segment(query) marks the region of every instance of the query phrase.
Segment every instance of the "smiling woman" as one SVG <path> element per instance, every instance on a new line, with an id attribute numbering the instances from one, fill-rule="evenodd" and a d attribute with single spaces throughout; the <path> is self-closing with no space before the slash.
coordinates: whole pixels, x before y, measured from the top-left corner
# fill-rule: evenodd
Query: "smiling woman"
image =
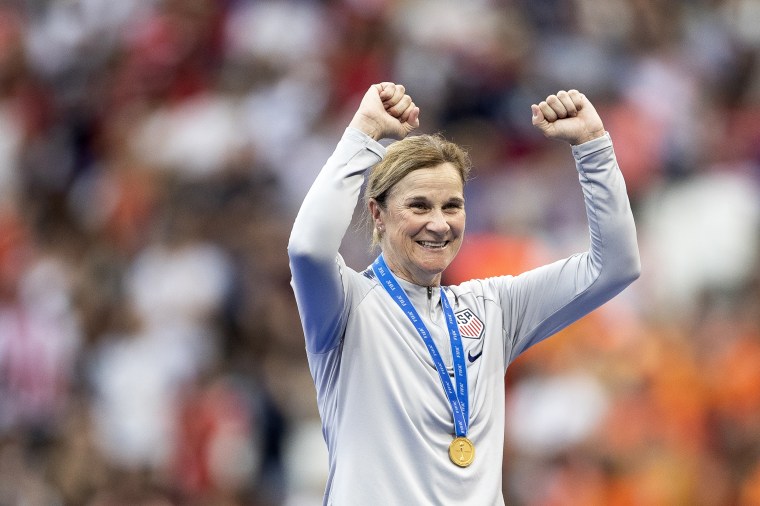
<path id="1" fill-rule="evenodd" d="M 441 277 L 462 246 L 465 229 L 464 187 L 470 172 L 470 159 L 461 148 L 437 135 L 408 136 L 419 124 L 419 111 L 403 86 L 382 82 L 369 88 L 348 128 L 309 191 L 295 220 L 288 247 L 292 276 L 329 457 L 329 470 L 324 505 L 451 504 L 503 505 L 502 472 L 505 406 L 503 377 L 510 362 L 524 350 L 565 327 L 616 295 L 639 275 L 639 261 L 633 217 L 609 136 L 592 104 L 579 91 L 560 92 L 532 107 L 532 123 L 548 137 L 571 143 L 587 210 L 591 248 L 587 251 L 519 275 L 470 280 L 454 286 L 441 286 Z M 373 229 L 373 242 L 382 251 L 371 266 L 360 272 L 346 265 L 339 251 L 368 171 L 365 201 Z M 376 141 L 384 138 L 397 139 L 387 149 Z"/>

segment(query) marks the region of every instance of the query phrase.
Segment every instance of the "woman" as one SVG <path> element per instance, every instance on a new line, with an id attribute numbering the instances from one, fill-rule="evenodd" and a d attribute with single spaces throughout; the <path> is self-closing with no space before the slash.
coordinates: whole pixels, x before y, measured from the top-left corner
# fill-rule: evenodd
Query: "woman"
<path id="1" fill-rule="evenodd" d="M 462 244 L 465 225 L 464 187 L 470 164 L 460 148 L 436 136 L 406 136 L 419 126 L 419 110 L 401 85 L 382 83 L 370 87 L 338 145 L 310 189 L 295 220 L 288 247 L 294 289 L 305 334 L 307 352 L 329 455 L 329 473 L 324 505 L 502 505 L 502 472 L 504 420 L 504 374 L 509 363 L 528 347 L 553 334 L 610 299 L 639 276 L 639 261 L 634 223 L 622 176 L 616 163 L 610 138 L 592 104 L 579 91 L 560 92 L 532 107 L 533 122 L 547 137 L 571 143 L 587 209 L 591 242 L 589 251 L 519 275 L 468 281 L 457 286 L 440 287 L 441 276 Z M 369 269 L 359 273 L 346 265 L 338 252 L 367 173 L 373 167 L 366 188 L 367 206 L 381 254 Z M 386 149 L 376 141 L 384 138 L 399 139 Z"/>

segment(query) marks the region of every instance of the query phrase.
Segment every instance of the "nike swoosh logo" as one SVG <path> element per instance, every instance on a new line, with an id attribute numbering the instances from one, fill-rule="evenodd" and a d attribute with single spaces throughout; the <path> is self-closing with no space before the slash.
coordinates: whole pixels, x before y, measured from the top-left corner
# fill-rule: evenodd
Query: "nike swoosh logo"
<path id="1" fill-rule="evenodd" d="M 471 363 L 476 361 L 482 355 L 483 351 L 481 348 L 481 351 L 476 355 L 472 355 L 471 352 L 468 351 L 468 359 Z"/>

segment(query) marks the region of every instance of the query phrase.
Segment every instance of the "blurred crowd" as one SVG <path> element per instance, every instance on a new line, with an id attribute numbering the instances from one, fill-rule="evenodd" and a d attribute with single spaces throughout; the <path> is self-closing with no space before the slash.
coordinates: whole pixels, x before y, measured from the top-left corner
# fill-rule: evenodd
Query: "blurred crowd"
<path id="1" fill-rule="evenodd" d="M 515 273 L 587 248 L 585 213 L 569 148 L 546 140 L 531 128 L 529 105 L 560 89 L 580 88 L 597 107 L 613 139 L 636 216 L 643 262 L 642 278 L 614 301 L 519 358 L 508 371 L 504 495 L 514 506 L 760 505 L 760 2 L 753 0 L 262 0 L 6 0 L 0 4 L 0 505 L 135 505 L 305 506 L 320 504 L 327 462 L 287 264 L 286 245 L 294 212 L 370 84 L 387 80 L 402 82 L 421 108 L 422 132 L 440 132 L 470 150 L 476 173 L 466 190 L 469 235 L 445 282 L 506 272 Z M 374 257 L 359 217 L 342 249 L 348 264 L 361 269 Z"/>

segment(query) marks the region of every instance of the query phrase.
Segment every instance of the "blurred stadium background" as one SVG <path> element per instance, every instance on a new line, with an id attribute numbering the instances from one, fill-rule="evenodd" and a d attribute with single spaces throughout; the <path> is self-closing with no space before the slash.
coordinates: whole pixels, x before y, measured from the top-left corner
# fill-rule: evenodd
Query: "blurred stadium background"
<path id="1" fill-rule="evenodd" d="M 447 281 L 504 271 L 514 273 L 586 248 L 585 217 L 569 148 L 542 139 L 531 127 L 529 105 L 560 89 L 579 88 L 596 104 L 614 141 L 636 216 L 643 258 L 643 277 L 613 302 L 518 359 L 508 372 L 504 489 L 508 504 L 517 506 L 760 505 L 760 71 L 760 3 L 756 0 L 289 0 L 7 0 L 0 4 L 0 505 L 204 505 L 305 506 L 321 504 L 326 458 L 290 282 L 285 245 L 297 206 L 370 83 L 386 80 L 404 83 L 422 110 L 422 131 L 439 132 L 471 149 L 477 174 L 468 187 L 468 240 Z M 373 258 L 357 219 L 357 232 L 343 244 L 348 263 L 360 269 Z"/>

